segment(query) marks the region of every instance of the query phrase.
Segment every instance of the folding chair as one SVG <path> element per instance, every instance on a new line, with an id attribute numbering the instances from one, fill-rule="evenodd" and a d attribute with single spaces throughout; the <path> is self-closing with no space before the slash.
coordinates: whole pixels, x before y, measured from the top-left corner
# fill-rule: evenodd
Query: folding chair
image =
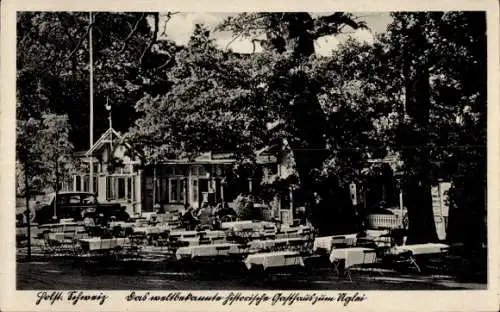
<path id="1" fill-rule="evenodd" d="M 229 250 L 230 248 L 230 246 L 217 246 L 215 247 L 216 251 L 216 255 L 219 256 L 224 255 L 224 252 Z"/>
<path id="2" fill-rule="evenodd" d="M 274 245 L 271 249 L 273 251 L 282 251 L 286 249 L 287 249 L 288 243 L 287 241 L 282 241 L 284 242 L 279 242 L 275 244 Z"/>
<path id="3" fill-rule="evenodd" d="M 338 278 L 340 279 L 340 276 L 343 275 L 345 276 L 346 272 L 345 263 L 345 259 L 334 259 L 336 260 L 332 263 L 333 265 L 333 269 Z M 348 277 L 352 280 L 350 277 L 350 273 Z M 342 274 L 343 273 L 345 274 Z"/>
<path id="4" fill-rule="evenodd" d="M 114 237 L 122 237 L 124 236 L 124 232 L 122 227 L 118 225 L 112 228 L 111 232 Z"/>
<path id="5" fill-rule="evenodd" d="M 417 272 L 421 273 L 421 270 L 413 255 L 412 251 L 405 251 L 395 256 L 393 263 L 397 265 L 406 265 L 411 268 L 414 268 Z"/>
<path id="6" fill-rule="evenodd" d="M 369 277 L 371 277 L 372 273 L 377 272 L 381 275 L 381 271 L 375 271 L 375 267 L 378 259 L 377 252 L 376 250 L 363 250 L 363 262 L 360 266 L 361 268 L 366 269 L 367 269 L 369 273 Z"/>
<path id="7" fill-rule="evenodd" d="M 444 248 L 440 248 L 440 253 L 432 256 L 428 258 L 425 264 L 426 269 L 430 269 L 437 272 L 441 274 L 445 274 L 446 272 L 451 270 L 451 266 L 448 255 L 449 255 L 449 247 L 442 247 Z"/>
<path id="8" fill-rule="evenodd" d="M 332 239 L 332 243 L 331 241 L 332 248 L 343 248 L 347 247 L 346 244 L 346 237 L 344 236 L 333 236 Z"/>
<path id="9" fill-rule="evenodd" d="M 199 241 L 199 245 L 208 245 L 212 243 L 210 242 L 212 242 L 210 238 L 206 237 L 200 237 Z"/>
<path id="10" fill-rule="evenodd" d="M 284 258 L 285 262 L 284 264 L 285 266 L 300 265 L 300 260 L 299 262 L 300 256 L 301 255 L 291 254 L 287 254 L 283 256 L 285 257 Z"/>

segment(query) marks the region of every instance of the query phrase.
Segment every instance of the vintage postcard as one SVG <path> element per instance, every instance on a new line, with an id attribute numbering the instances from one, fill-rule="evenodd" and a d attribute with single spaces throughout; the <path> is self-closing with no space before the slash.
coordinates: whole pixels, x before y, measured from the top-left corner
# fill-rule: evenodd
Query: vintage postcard
<path id="1" fill-rule="evenodd" d="M 1 311 L 137 311 L 300 310 L 343 311 L 498 311 L 498 282 L 498 197 L 499 4 L 495 1 L 217 1 L 4 1 L 1 5 L 1 180 Z"/>

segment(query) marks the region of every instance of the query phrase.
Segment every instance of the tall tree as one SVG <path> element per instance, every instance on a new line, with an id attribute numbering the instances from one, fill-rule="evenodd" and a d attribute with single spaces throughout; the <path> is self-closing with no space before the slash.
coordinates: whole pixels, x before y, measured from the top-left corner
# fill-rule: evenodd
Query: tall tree
<path id="1" fill-rule="evenodd" d="M 244 153 L 250 151 L 258 144 L 260 134 L 256 132 L 258 120 L 255 115 L 254 106 L 247 106 L 255 100 L 255 92 L 252 92 L 251 65 L 246 59 L 218 49 L 206 28 L 198 24 L 187 46 L 175 55 L 175 65 L 167 72 L 171 87 L 164 94 L 156 96 L 147 95 L 135 106 L 140 116 L 128 136 L 131 142 L 143 151 L 147 161 L 151 163 L 169 158 L 179 153 L 186 152 L 193 154 L 205 150 Z"/>
<path id="2" fill-rule="evenodd" d="M 77 149 L 88 149 L 89 119 L 89 30 L 93 31 L 94 68 L 95 128 L 96 135 L 106 130 L 107 126 L 105 104 L 109 102 L 114 108 L 114 125 L 118 131 L 126 131 L 135 118 L 134 104 L 143 96 L 145 91 L 155 94 L 159 90 L 165 89 L 167 85 L 163 70 L 170 65 L 171 53 L 175 53 L 176 46 L 168 40 L 159 40 L 158 28 L 159 13 L 148 13 L 94 12 L 92 24 L 88 12 L 20 12 L 17 16 L 17 61 L 19 96 L 32 113 L 48 110 L 58 114 L 67 114 L 71 124 L 75 125 L 70 134 L 71 140 Z"/>
<path id="3" fill-rule="evenodd" d="M 280 13 L 242 13 L 236 16 L 229 17 L 220 25 L 219 30 L 232 31 L 237 36 L 251 38 L 253 43 L 259 43 L 264 50 L 279 56 L 281 60 L 276 62 L 275 75 L 267 86 L 268 92 L 264 94 L 264 100 L 269 97 L 277 99 L 277 93 L 281 93 L 279 103 L 281 114 L 281 118 L 284 122 L 284 128 L 289 135 L 287 139 L 293 153 L 300 182 L 301 190 L 307 201 L 312 201 L 312 193 L 315 188 L 315 179 L 327 156 L 325 134 L 327 123 L 325 115 L 317 98 L 320 87 L 304 69 L 310 58 L 315 56 L 314 41 L 322 36 L 339 34 L 343 28 L 347 26 L 356 29 L 366 27 L 365 23 L 357 21 L 351 14 L 340 12 L 314 18 L 311 14 L 303 12 L 296 13 L 282 12 Z"/>
<path id="4" fill-rule="evenodd" d="M 486 76 L 486 52 L 485 21 L 484 14 L 479 12 L 434 12 L 430 13 L 393 13 L 394 21 L 388 28 L 388 45 L 400 67 L 401 76 L 405 79 L 406 107 L 406 118 L 402 120 L 400 134 L 397 140 L 399 148 L 403 150 L 405 164 L 407 199 L 410 221 L 410 236 L 413 241 L 429 241 L 436 240 L 435 228 L 433 223 L 430 184 L 441 178 L 451 180 L 454 184 L 450 214 L 449 238 L 454 240 L 453 236 L 462 236 L 457 231 L 453 215 L 460 214 L 463 226 L 474 220 L 474 233 L 480 232 L 481 217 L 484 205 L 484 192 L 486 175 L 485 166 L 486 84 L 482 82 Z"/>

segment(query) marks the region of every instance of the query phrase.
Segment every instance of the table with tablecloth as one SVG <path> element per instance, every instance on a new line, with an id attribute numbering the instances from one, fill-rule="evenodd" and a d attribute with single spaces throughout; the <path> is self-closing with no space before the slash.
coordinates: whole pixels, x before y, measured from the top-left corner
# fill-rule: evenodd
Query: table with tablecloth
<path id="1" fill-rule="evenodd" d="M 414 244 L 401 246 L 397 246 L 391 249 L 391 253 L 396 254 L 405 252 L 410 251 L 412 252 L 412 255 L 423 255 L 436 254 L 440 254 L 449 247 L 448 245 L 440 243 L 427 243 L 425 244 Z"/>
<path id="2" fill-rule="evenodd" d="M 230 243 L 223 243 L 221 244 L 212 244 L 192 246 L 181 247 L 177 249 L 176 254 L 177 259 L 187 258 L 204 257 L 227 256 L 231 254 L 238 254 L 242 253 L 241 245 Z"/>
<path id="3" fill-rule="evenodd" d="M 285 247 L 288 246 L 294 246 L 303 245 L 306 241 L 306 239 L 302 237 L 297 237 L 295 238 L 283 238 L 279 239 L 259 240 L 254 240 L 249 243 L 251 249 L 264 250 L 270 249 L 281 246 Z"/>
<path id="4" fill-rule="evenodd" d="M 210 230 L 206 231 L 202 231 L 198 232 L 198 235 L 202 237 L 211 238 L 209 239 L 220 238 L 225 238 L 226 236 L 226 232 L 221 230 Z"/>
<path id="5" fill-rule="evenodd" d="M 299 252 L 293 251 L 278 251 L 276 252 L 272 252 L 252 254 L 248 255 L 244 262 L 246 266 L 249 270 L 256 265 L 261 265 L 265 269 L 272 267 L 298 266 L 304 266 L 304 261 L 302 257 Z"/>
<path id="6" fill-rule="evenodd" d="M 195 237 L 193 238 L 180 238 L 179 241 L 186 244 L 186 246 L 196 246 L 200 245 L 200 239 L 199 237 Z"/>
<path id="7" fill-rule="evenodd" d="M 224 230 L 231 230 L 235 232 L 238 232 L 247 230 L 251 230 L 256 232 L 275 231 L 276 227 L 274 223 L 265 221 L 235 221 L 231 222 L 223 222 L 220 227 Z"/>
<path id="8" fill-rule="evenodd" d="M 47 239 L 55 241 L 62 242 L 66 240 L 75 240 L 86 238 L 88 237 L 88 233 L 83 231 L 81 232 L 51 232 L 47 234 Z"/>
<path id="9" fill-rule="evenodd" d="M 330 251 L 334 242 L 340 244 L 344 244 L 349 246 L 353 246 L 356 244 L 357 238 L 357 234 L 346 234 L 344 235 L 325 236 L 319 237 L 315 237 L 314 241 L 313 248 L 314 251 L 323 250 Z"/>
<path id="10" fill-rule="evenodd" d="M 117 247 L 122 247 L 130 242 L 129 241 L 128 238 L 101 238 L 95 237 L 97 238 L 87 238 L 79 240 L 81 246 L 83 250 L 91 251 L 108 250 L 113 249 Z"/>
<path id="11" fill-rule="evenodd" d="M 389 230 L 380 230 L 366 229 L 365 232 L 366 236 L 371 237 L 379 237 L 384 235 L 388 235 L 389 234 Z"/>
<path id="12" fill-rule="evenodd" d="M 179 240 L 187 238 L 199 238 L 200 236 L 200 232 L 196 231 L 177 230 L 173 231 L 172 230 L 169 234 L 169 237 L 179 239 Z"/>
<path id="13" fill-rule="evenodd" d="M 137 223 L 132 222 L 116 221 L 112 221 L 108 223 L 108 227 L 111 228 L 117 227 L 126 228 L 132 228 Z"/>
<path id="14" fill-rule="evenodd" d="M 77 232 L 84 231 L 85 229 L 84 225 L 79 223 L 73 222 L 69 222 L 71 223 L 65 223 L 49 224 L 41 225 L 38 227 L 41 232 L 47 231 L 54 232 Z"/>
<path id="15" fill-rule="evenodd" d="M 332 245 L 332 240 L 333 236 L 323 236 L 321 237 L 315 237 L 313 245 L 313 249 L 314 251 L 323 250 L 329 251 L 331 249 Z"/>
<path id="16" fill-rule="evenodd" d="M 148 226 L 136 226 L 132 227 L 134 233 L 143 233 L 148 235 L 153 234 L 160 234 L 169 231 L 170 227 L 166 224 L 158 224 L 160 225 Z"/>
<path id="17" fill-rule="evenodd" d="M 293 226 L 285 225 L 280 227 L 279 231 L 276 232 L 277 237 L 283 237 L 283 236 L 287 237 L 291 237 L 304 236 L 309 235 L 313 233 L 313 228 L 309 226 L 300 225 L 298 226 Z"/>
<path id="18" fill-rule="evenodd" d="M 332 249 L 330 255 L 329 260 L 333 263 L 339 260 L 344 260 L 345 268 L 349 268 L 356 265 L 363 264 L 376 263 L 376 254 L 374 249 L 358 247 L 353 247 L 351 248 L 342 248 Z"/>

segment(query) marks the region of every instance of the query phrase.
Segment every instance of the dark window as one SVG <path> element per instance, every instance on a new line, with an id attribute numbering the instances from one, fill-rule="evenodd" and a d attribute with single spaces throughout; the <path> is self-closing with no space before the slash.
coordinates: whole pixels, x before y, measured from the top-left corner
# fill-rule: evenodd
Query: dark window
<path id="1" fill-rule="evenodd" d="M 81 200 L 80 195 L 71 195 L 67 197 L 68 199 L 68 203 L 71 204 L 81 204 Z"/>
<path id="2" fill-rule="evenodd" d="M 119 178 L 118 181 L 118 199 L 125 199 L 125 178 Z"/>
<path id="3" fill-rule="evenodd" d="M 109 200 L 113 199 L 113 192 L 112 179 L 110 177 L 106 177 L 106 199 Z"/>
<path id="4" fill-rule="evenodd" d="M 84 176 L 83 191 L 89 191 L 89 176 Z"/>
<path id="5" fill-rule="evenodd" d="M 81 177 L 79 176 L 74 177 L 76 178 L 75 192 L 76 191 L 81 191 L 82 186 L 81 183 Z"/>
<path id="6" fill-rule="evenodd" d="M 57 205 L 64 204 L 68 203 L 68 195 L 57 195 Z"/>
<path id="7" fill-rule="evenodd" d="M 162 177 L 160 181 L 160 186 L 161 184 L 160 191 L 161 189 L 160 196 L 160 202 L 163 203 L 167 203 L 168 201 L 168 178 L 164 177 Z"/>
<path id="8" fill-rule="evenodd" d="M 128 189 L 127 195 L 127 199 L 129 200 L 131 199 L 132 191 L 133 191 L 132 188 L 132 178 L 127 178 L 127 191 Z"/>
<path id="9" fill-rule="evenodd" d="M 97 203 L 96 199 L 94 195 L 83 195 L 82 198 L 82 203 L 86 205 L 92 205 Z"/>

